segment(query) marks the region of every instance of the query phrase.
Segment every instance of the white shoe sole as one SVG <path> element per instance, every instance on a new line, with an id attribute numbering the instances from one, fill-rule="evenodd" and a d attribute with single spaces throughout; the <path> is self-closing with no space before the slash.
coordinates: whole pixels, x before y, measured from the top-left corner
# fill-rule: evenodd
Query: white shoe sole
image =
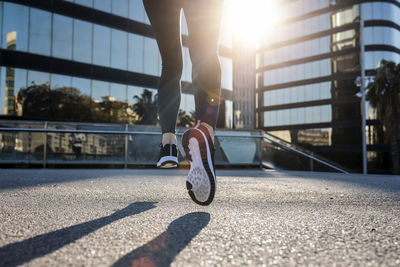
<path id="1" fill-rule="evenodd" d="M 186 157 L 190 163 L 190 168 L 187 180 L 187 186 L 188 192 L 193 201 L 200 205 L 209 205 L 212 201 L 214 197 L 216 189 L 216 181 L 211 154 L 207 139 L 205 135 L 200 129 L 192 128 L 185 132 L 182 139 L 182 144 L 185 150 Z"/>

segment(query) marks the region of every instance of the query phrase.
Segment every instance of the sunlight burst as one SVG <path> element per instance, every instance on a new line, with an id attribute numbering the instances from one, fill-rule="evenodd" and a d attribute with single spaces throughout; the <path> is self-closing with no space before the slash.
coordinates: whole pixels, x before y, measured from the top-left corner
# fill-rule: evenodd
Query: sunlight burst
<path id="1" fill-rule="evenodd" d="M 276 4 L 276 1 L 272 0 L 226 0 L 227 7 L 226 14 L 228 17 L 228 22 L 234 37 L 242 41 L 246 44 L 254 47 L 258 41 L 259 41 L 267 35 L 271 35 L 279 21 L 279 11 Z"/>

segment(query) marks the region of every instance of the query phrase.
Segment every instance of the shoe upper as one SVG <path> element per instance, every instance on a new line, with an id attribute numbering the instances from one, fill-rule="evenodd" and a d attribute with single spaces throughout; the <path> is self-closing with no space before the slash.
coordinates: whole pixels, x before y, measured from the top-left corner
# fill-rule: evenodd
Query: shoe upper
<path id="1" fill-rule="evenodd" d="M 164 146 L 163 147 L 161 143 L 160 145 L 160 149 L 159 160 L 163 157 L 168 156 L 176 157 L 177 159 L 178 154 L 178 150 L 176 145 L 174 144 L 167 144 Z"/>
<path id="2" fill-rule="evenodd" d="M 210 149 L 211 157 L 212 155 L 212 159 L 214 162 L 214 155 L 215 151 L 214 144 L 211 137 L 209 132 L 207 128 L 204 126 L 200 124 L 198 127 L 198 129 L 202 131 L 205 135 L 207 138 L 208 145 Z"/>

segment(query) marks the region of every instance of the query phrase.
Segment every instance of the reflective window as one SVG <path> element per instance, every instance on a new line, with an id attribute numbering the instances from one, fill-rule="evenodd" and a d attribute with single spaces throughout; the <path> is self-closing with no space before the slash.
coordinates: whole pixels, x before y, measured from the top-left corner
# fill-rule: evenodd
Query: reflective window
<path id="1" fill-rule="evenodd" d="M 225 127 L 228 128 L 232 128 L 233 124 L 233 102 L 228 100 L 225 100 Z"/>
<path id="2" fill-rule="evenodd" d="M 5 2 L 2 3 L 4 8 L 3 13 L 2 38 L 2 43 L 1 47 L 5 49 L 10 45 L 7 42 L 7 36 L 11 35 L 15 36 L 16 41 L 12 43 L 16 43 L 16 50 L 23 51 L 28 51 L 28 26 L 29 12 L 29 8 L 23 6 L 9 3 Z"/>
<path id="3" fill-rule="evenodd" d="M 144 66 L 144 73 L 146 74 L 160 76 L 160 72 L 161 62 L 158 47 L 155 39 L 145 37 L 144 40 L 144 59 L 145 57 Z"/>
<path id="4" fill-rule="evenodd" d="M 400 55 L 396 53 L 392 52 L 384 51 L 367 51 L 369 52 L 365 52 L 365 69 L 376 69 L 381 61 L 382 61 L 382 59 L 389 61 L 393 61 L 397 63 L 400 63 Z"/>
<path id="5" fill-rule="evenodd" d="M 111 11 L 111 0 L 94 0 L 94 8 L 102 11 L 110 13 Z M 115 3 L 115 0 L 114 1 Z"/>
<path id="6" fill-rule="evenodd" d="M 71 87 L 71 83 L 72 81 L 70 76 L 61 75 L 57 74 L 51 74 L 50 81 L 50 87 L 52 90 L 65 87 L 69 88 Z"/>
<path id="7" fill-rule="evenodd" d="M 2 32 L 3 29 L 3 2 L 0 2 L 0 47 L 2 47 L 3 30 Z"/>
<path id="8" fill-rule="evenodd" d="M 115 1 L 116 0 L 112 1 L 112 13 L 116 15 L 124 17 L 128 17 L 128 0 L 119 0 Z"/>
<path id="9" fill-rule="evenodd" d="M 96 81 L 92 81 L 92 99 L 96 102 L 102 102 L 107 101 L 110 95 L 109 94 L 109 90 L 110 90 L 108 82 Z"/>
<path id="10" fill-rule="evenodd" d="M 93 0 L 75 0 L 72 2 L 76 2 L 75 3 L 80 5 L 89 7 L 93 7 Z"/>
<path id="11" fill-rule="evenodd" d="M 221 66 L 222 74 L 221 86 L 225 89 L 232 90 L 233 83 L 233 79 L 232 75 L 233 71 L 232 60 L 224 57 L 220 57 Z"/>
<path id="12" fill-rule="evenodd" d="M 30 21 L 29 44 L 29 52 L 39 54 L 50 56 L 51 52 L 51 28 L 52 24 L 51 22 L 52 18 L 51 13 L 40 10 L 39 9 L 31 8 L 30 11 Z"/>
<path id="13" fill-rule="evenodd" d="M 35 85 L 48 84 L 49 84 L 50 78 L 50 77 L 49 73 L 40 72 L 36 71 L 29 70 L 28 73 L 28 83 L 27 81 L 28 86 L 35 84 Z"/>
<path id="14" fill-rule="evenodd" d="M 127 86 L 127 102 L 132 105 L 137 103 L 138 102 L 135 96 L 137 96 L 139 97 L 142 93 L 144 89 L 145 88 L 134 86 Z"/>
<path id="15" fill-rule="evenodd" d="M 390 20 L 398 24 L 400 23 L 400 8 L 394 4 L 382 2 L 375 2 L 371 3 L 364 3 L 361 5 L 362 15 L 365 21 L 366 20 Z"/>
<path id="16" fill-rule="evenodd" d="M 129 3 L 129 18 L 140 22 L 144 22 L 145 20 L 145 11 L 143 5 L 143 1 L 141 0 L 130 0 Z"/>
<path id="17" fill-rule="evenodd" d="M 188 114 L 195 111 L 195 104 L 194 95 L 188 94 L 182 94 L 181 97 L 180 109 L 181 109 L 184 111 Z"/>
<path id="18" fill-rule="evenodd" d="M 109 28 L 95 24 L 93 29 L 94 33 L 93 42 L 93 64 L 98 65 L 106 66 L 110 66 L 110 60 L 111 38 L 111 32 L 110 28 Z"/>
<path id="19" fill-rule="evenodd" d="M 311 84 L 303 86 L 297 86 L 288 88 L 280 89 L 269 91 L 264 91 L 264 106 L 269 106 L 287 104 L 302 102 L 307 101 L 312 101 L 316 100 L 329 99 L 331 98 L 331 82 L 325 82 L 323 83 Z"/>
<path id="20" fill-rule="evenodd" d="M 264 86 L 269 86 L 274 84 L 278 84 L 296 81 L 306 79 L 311 79 L 331 75 L 332 72 L 331 67 L 331 59 L 322 59 L 324 60 L 310 62 L 302 64 L 293 65 L 288 67 L 276 69 L 271 70 L 264 72 Z"/>
<path id="21" fill-rule="evenodd" d="M 190 57 L 189 50 L 187 47 L 183 47 L 183 58 L 184 62 L 183 67 L 182 80 L 184 81 L 191 82 L 192 80 L 192 65 Z"/>
<path id="22" fill-rule="evenodd" d="M 287 61 L 294 60 L 302 58 L 309 57 L 330 52 L 331 38 L 330 36 L 326 36 L 319 38 L 297 43 L 290 45 L 268 50 L 264 52 L 264 66 L 276 64 Z"/>
<path id="23" fill-rule="evenodd" d="M 144 48 L 144 37 L 138 35 L 132 34 L 128 34 L 128 70 L 131 71 L 136 72 L 143 73 L 144 67 L 144 56 L 143 52 Z"/>
<path id="24" fill-rule="evenodd" d="M 92 24 L 79 20 L 74 19 L 73 24 L 74 28 L 73 47 L 73 60 L 88 63 L 92 63 Z"/>
<path id="25" fill-rule="evenodd" d="M 397 47 L 400 42 L 400 31 L 394 28 L 386 27 L 368 27 L 364 29 L 364 41 L 365 45 L 380 44 L 389 45 Z"/>
<path id="26" fill-rule="evenodd" d="M 127 86 L 122 84 L 111 83 L 110 86 L 110 97 L 111 97 L 113 101 L 126 102 L 127 102 Z"/>
<path id="27" fill-rule="evenodd" d="M 112 29 L 111 32 L 111 67 L 114 68 L 126 70 L 127 68 L 127 56 L 128 36 L 126 32 L 123 32 L 118 30 Z"/>
<path id="28" fill-rule="evenodd" d="M 73 20 L 67 17 L 54 14 L 53 20 L 52 49 L 52 56 L 67 59 L 72 59 L 72 50 L 73 30 L 72 32 L 73 26 Z"/>
<path id="29" fill-rule="evenodd" d="M 282 110 L 270 111 L 264 112 L 264 127 L 281 126 L 288 125 L 305 124 L 327 122 L 331 122 L 332 118 L 331 106 L 327 105 L 322 106 L 318 106 L 299 108 Z"/>
<path id="30" fill-rule="evenodd" d="M 91 80 L 82 78 L 74 77 L 72 77 L 72 87 L 77 89 L 84 95 L 91 96 Z"/>

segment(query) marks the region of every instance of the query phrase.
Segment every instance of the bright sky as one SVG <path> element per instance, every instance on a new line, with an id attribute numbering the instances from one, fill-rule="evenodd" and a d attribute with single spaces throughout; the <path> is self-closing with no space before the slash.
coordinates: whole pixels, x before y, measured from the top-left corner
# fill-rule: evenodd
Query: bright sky
<path id="1" fill-rule="evenodd" d="M 230 26 L 234 36 L 243 40 L 246 45 L 252 46 L 256 46 L 256 43 L 264 36 L 274 35 L 273 34 L 275 26 L 278 24 L 280 16 L 279 11 L 276 4 L 276 0 L 226 0 L 226 9 L 225 14 L 228 18 L 228 23 Z"/>

